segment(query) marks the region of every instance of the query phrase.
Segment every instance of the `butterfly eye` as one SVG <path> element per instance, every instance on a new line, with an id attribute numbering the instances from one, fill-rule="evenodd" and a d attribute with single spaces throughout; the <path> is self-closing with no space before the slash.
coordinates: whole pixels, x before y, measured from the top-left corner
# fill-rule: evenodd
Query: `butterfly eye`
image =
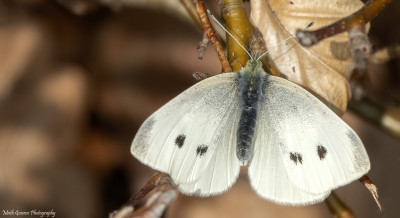
<path id="1" fill-rule="evenodd" d="M 196 150 L 196 154 L 200 156 L 200 157 L 202 156 L 207 152 L 208 146 L 204 145 L 199 145 L 201 146 L 198 146 Z"/>
<path id="2" fill-rule="evenodd" d="M 297 166 L 297 162 L 298 163 L 302 164 L 303 160 L 302 159 L 302 155 L 300 153 L 294 152 L 290 152 L 290 158 Z"/>
<path id="3" fill-rule="evenodd" d="M 178 147 L 178 148 L 182 148 L 182 147 L 184 144 L 186 136 L 182 134 L 180 135 L 178 135 L 175 140 L 175 145 L 179 146 Z"/>
<path id="4" fill-rule="evenodd" d="M 317 152 L 320 159 L 320 160 L 325 159 L 326 153 L 327 155 L 327 150 L 324 146 L 320 145 L 318 145 L 317 148 Z"/>

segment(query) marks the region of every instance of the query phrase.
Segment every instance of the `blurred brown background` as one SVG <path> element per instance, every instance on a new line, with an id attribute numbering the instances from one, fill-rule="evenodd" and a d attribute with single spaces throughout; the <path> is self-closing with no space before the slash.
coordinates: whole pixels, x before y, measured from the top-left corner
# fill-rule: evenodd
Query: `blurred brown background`
<path id="1" fill-rule="evenodd" d="M 170 99 L 197 81 L 190 75 L 197 71 L 212 74 L 220 73 L 221 67 L 211 46 L 206 53 L 204 60 L 199 61 L 196 48 L 202 34 L 192 22 L 182 13 L 183 9 L 176 3 L 152 4 L 130 1 L 88 1 L 2 0 L 0 4 L 0 214 L 7 210 L 29 211 L 33 209 L 45 211 L 53 209 L 57 217 L 76 218 L 107 217 L 109 212 L 116 209 L 129 199 L 154 172 L 137 161 L 130 155 L 130 144 L 136 131 L 145 118 Z M 357 217 L 398 217 L 400 213 L 400 144 L 398 139 L 380 130 L 349 111 L 344 118 L 362 138 L 369 153 L 372 165 L 370 177 L 378 186 L 384 213 L 379 211 L 368 191 L 358 182 L 339 189 L 338 194 L 350 206 Z M 234 187 L 223 195 L 206 199 L 181 196 L 173 204 L 169 212 L 171 217 L 181 218 L 200 217 L 291 217 L 295 218 L 332 217 L 324 204 L 306 207 L 287 207 L 276 205 L 258 198 L 249 185 L 244 172 Z M 395 1 L 373 21 L 370 36 L 373 43 L 379 48 L 399 42 L 400 1 Z M 369 70 L 372 82 L 376 89 L 374 99 L 385 105 L 389 94 L 399 97 L 400 73 L 400 62 L 395 60 L 383 65 L 371 65 Z"/>

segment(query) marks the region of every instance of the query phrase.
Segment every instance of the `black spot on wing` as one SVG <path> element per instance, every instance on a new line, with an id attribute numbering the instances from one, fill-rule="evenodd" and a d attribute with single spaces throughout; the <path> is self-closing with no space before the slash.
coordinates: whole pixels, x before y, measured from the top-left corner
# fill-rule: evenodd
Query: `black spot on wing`
<path id="1" fill-rule="evenodd" d="M 297 162 L 298 163 L 302 164 L 302 155 L 300 153 L 294 152 L 290 152 L 290 158 L 297 166 Z"/>
<path id="2" fill-rule="evenodd" d="M 184 144 L 186 136 L 182 134 L 180 136 L 179 134 L 175 140 L 175 144 L 179 147 L 177 148 L 182 148 L 182 147 Z"/>
<path id="3" fill-rule="evenodd" d="M 323 146 L 322 145 L 318 145 L 317 148 L 317 152 L 320 159 L 320 160 L 325 159 L 327 153 L 327 149 Z"/>
<path id="4" fill-rule="evenodd" d="M 196 150 L 196 154 L 200 156 L 200 157 L 202 156 L 207 152 L 208 146 L 204 145 L 199 145 Z"/>

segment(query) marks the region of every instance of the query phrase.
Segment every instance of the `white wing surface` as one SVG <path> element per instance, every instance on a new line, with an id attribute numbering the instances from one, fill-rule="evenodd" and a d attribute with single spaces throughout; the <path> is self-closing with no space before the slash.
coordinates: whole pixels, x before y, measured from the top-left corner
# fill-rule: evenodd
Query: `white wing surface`
<path id="1" fill-rule="evenodd" d="M 264 103 L 260 105 L 258 115 L 258 122 L 256 128 L 256 134 L 254 140 L 254 150 L 252 159 L 250 160 L 248 173 L 251 186 L 260 197 L 279 204 L 290 205 L 307 205 L 317 203 L 325 199 L 329 195 L 330 191 L 323 192 L 316 194 L 307 192 L 296 187 L 292 180 L 288 175 L 283 161 L 281 156 L 281 152 L 278 143 L 280 135 L 286 135 L 278 131 L 274 125 L 270 125 L 274 115 L 269 112 L 270 107 Z"/>
<path id="2" fill-rule="evenodd" d="M 194 194 L 198 196 L 207 196 L 214 195 L 225 192 L 227 190 L 236 182 L 240 169 L 240 164 L 236 154 L 236 134 L 240 113 L 236 109 L 233 116 L 228 120 L 232 121 L 230 125 L 226 126 L 223 136 L 219 142 L 218 142 L 212 158 L 210 161 L 206 170 L 197 181 L 187 184 L 180 184 L 179 189 L 186 194 Z"/>
<path id="3" fill-rule="evenodd" d="M 276 165 L 279 172 L 284 172 L 297 189 L 307 192 L 306 200 L 317 201 L 332 190 L 356 180 L 367 173 L 370 168 L 369 158 L 361 141 L 354 131 L 343 121 L 319 100 L 308 92 L 295 84 L 278 77 L 269 76 L 264 88 L 263 100 L 259 112 L 259 122 L 257 132 L 254 157 L 250 167 L 252 174 L 250 174 L 251 179 L 256 178 L 257 169 L 261 170 L 265 167 L 264 174 L 258 176 L 264 181 L 276 179 L 275 183 L 279 183 L 279 178 L 283 177 L 283 183 L 287 182 L 282 174 L 273 179 L 266 178 L 271 172 L 270 166 L 266 166 L 272 161 L 264 160 L 258 156 L 264 155 L 263 159 L 272 159 L 277 162 Z M 256 149 L 264 149 L 263 153 Z M 259 184 L 254 182 L 253 186 Z M 264 148 L 266 146 L 274 148 Z M 280 148 L 278 152 L 275 148 Z M 297 196 L 294 200 L 301 197 Z"/>
<path id="4" fill-rule="evenodd" d="M 186 90 L 166 104 L 149 117 L 142 125 L 134 138 L 131 148 L 132 154 L 139 160 L 152 168 L 169 174 L 174 181 L 183 192 L 187 194 L 208 195 L 224 191 L 235 182 L 240 168 L 234 152 L 236 143 L 236 128 L 239 114 L 237 94 L 238 90 L 236 78 L 237 73 L 227 73 L 211 77 L 198 83 Z"/>

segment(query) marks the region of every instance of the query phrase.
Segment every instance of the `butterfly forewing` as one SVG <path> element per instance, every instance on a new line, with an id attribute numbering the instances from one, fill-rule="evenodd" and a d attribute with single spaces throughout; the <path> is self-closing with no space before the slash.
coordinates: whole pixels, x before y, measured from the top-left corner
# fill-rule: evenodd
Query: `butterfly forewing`
<path id="1" fill-rule="evenodd" d="M 157 170 L 164 172 L 169 173 L 175 183 L 179 184 L 192 183 L 204 177 L 213 178 L 213 175 L 202 174 L 206 171 L 211 174 L 209 165 L 219 163 L 219 160 L 213 160 L 214 156 L 219 152 L 219 146 L 229 146 L 234 147 L 234 144 L 228 144 L 230 139 L 236 132 L 231 128 L 233 119 L 237 113 L 237 87 L 236 74 L 233 73 L 229 74 L 222 74 L 209 78 L 198 83 L 186 90 L 166 104 L 149 117 L 141 126 L 133 141 L 131 149 L 132 154 L 143 163 Z M 224 144 L 220 144 L 223 140 Z"/>
<path id="2" fill-rule="evenodd" d="M 273 130 L 261 134 L 275 135 L 275 139 L 269 146 L 279 147 L 280 152 L 274 160 L 283 162 L 287 175 L 295 186 L 301 190 L 314 194 L 319 194 L 328 192 L 338 187 L 349 183 L 367 173 L 370 167 L 368 156 L 361 141 L 351 128 L 319 100 L 300 87 L 286 80 L 276 77 L 268 76 L 268 81 L 264 89 L 264 94 L 265 108 L 261 113 L 265 113 L 259 121 L 264 123 L 263 125 L 272 126 Z"/>

